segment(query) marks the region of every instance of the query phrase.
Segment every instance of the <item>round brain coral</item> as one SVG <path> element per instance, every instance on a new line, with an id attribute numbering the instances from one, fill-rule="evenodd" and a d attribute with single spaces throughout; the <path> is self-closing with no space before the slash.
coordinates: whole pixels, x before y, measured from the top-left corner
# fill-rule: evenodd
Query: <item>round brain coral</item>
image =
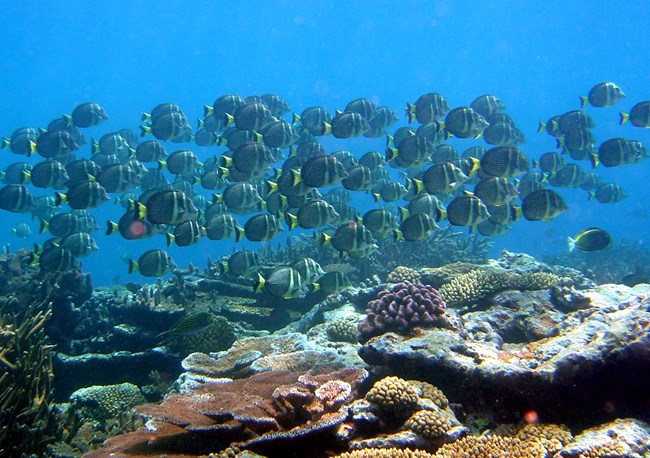
<path id="1" fill-rule="evenodd" d="M 417 389 L 404 380 L 398 377 L 390 376 L 383 379 L 375 383 L 365 397 L 368 401 L 375 405 L 381 410 L 385 412 L 398 413 L 402 414 L 409 413 L 415 409 L 419 400 Z"/>
<path id="2" fill-rule="evenodd" d="M 444 327 L 448 324 L 445 315 L 446 305 L 440 293 L 430 286 L 401 282 L 379 292 L 376 299 L 370 301 L 366 310 L 367 316 L 357 327 L 361 335 L 365 339 L 391 331 L 405 334 L 411 329 L 418 326 L 437 327 Z"/>
<path id="3" fill-rule="evenodd" d="M 394 270 L 389 273 L 387 277 L 387 282 L 389 283 L 408 282 L 414 284 L 419 284 L 421 280 L 420 274 L 414 269 L 404 266 L 397 266 Z"/>
<path id="4" fill-rule="evenodd" d="M 411 430 L 419 436 L 426 439 L 432 439 L 443 436 L 451 427 L 451 423 L 444 415 L 437 411 L 421 410 L 418 411 L 409 418 L 405 424 L 406 428 Z"/>

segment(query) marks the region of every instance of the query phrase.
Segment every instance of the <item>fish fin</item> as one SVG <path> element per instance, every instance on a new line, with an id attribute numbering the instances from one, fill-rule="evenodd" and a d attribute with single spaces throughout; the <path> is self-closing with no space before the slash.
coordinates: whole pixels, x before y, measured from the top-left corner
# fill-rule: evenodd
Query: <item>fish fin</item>
<path id="1" fill-rule="evenodd" d="M 378 193 L 372 193 L 372 195 L 374 202 L 379 202 L 381 199 L 381 195 Z"/>
<path id="2" fill-rule="evenodd" d="M 218 204 L 223 202 L 223 196 L 220 194 L 213 194 L 212 197 L 212 203 L 214 204 Z"/>
<path id="3" fill-rule="evenodd" d="M 596 196 L 596 195 L 593 191 L 589 191 L 588 194 L 588 200 L 593 200 Z"/>
<path id="4" fill-rule="evenodd" d="M 594 153 L 591 153 L 589 159 L 593 168 L 595 168 L 599 165 L 600 161 L 598 154 Z"/>
<path id="5" fill-rule="evenodd" d="M 415 113 L 416 109 L 415 105 L 409 102 L 407 102 L 405 109 L 405 111 L 407 118 L 409 124 L 414 122 L 415 121 L 416 117 Z"/>
<path id="6" fill-rule="evenodd" d="M 107 220 L 107 228 L 105 234 L 107 235 L 111 235 L 115 233 L 115 232 L 119 230 L 119 228 L 118 224 L 110 220 Z"/>
<path id="7" fill-rule="evenodd" d="M 141 120 L 142 122 L 146 122 L 152 119 L 150 114 L 145 112 L 141 112 Z"/>
<path id="8" fill-rule="evenodd" d="M 400 219 L 401 220 L 403 221 L 405 219 L 409 216 L 409 210 L 401 206 L 398 206 L 398 212 Z"/>
<path id="9" fill-rule="evenodd" d="M 546 129 L 546 125 L 543 121 L 539 121 L 538 123 L 538 127 L 537 131 L 538 133 L 542 133 Z"/>
<path id="10" fill-rule="evenodd" d="M 399 153 L 397 148 L 387 147 L 386 150 L 385 158 L 386 162 L 389 162 L 394 159 L 398 157 L 398 153 Z"/>
<path id="11" fill-rule="evenodd" d="M 301 118 L 297 113 L 293 112 L 292 115 L 292 125 L 296 125 L 300 123 L 301 119 Z"/>
<path id="12" fill-rule="evenodd" d="M 39 230 L 39 234 L 41 234 L 48 230 L 48 228 L 49 226 L 47 221 L 43 219 L 40 220 Z"/>
<path id="13" fill-rule="evenodd" d="M 567 237 L 567 240 L 569 252 L 573 252 L 576 247 L 576 240 L 570 237 Z"/>
<path id="14" fill-rule="evenodd" d="M 332 127 L 329 123 L 325 122 L 322 122 L 321 125 L 321 130 L 323 135 L 327 135 L 331 133 L 332 129 Z"/>
<path id="15" fill-rule="evenodd" d="M 323 232 L 323 233 L 320 234 L 320 238 L 319 238 L 321 245 L 329 244 L 331 240 L 331 237 L 327 234 Z"/>
<path id="16" fill-rule="evenodd" d="M 586 96 L 581 96 L 583 95 L 579 96 L 580 103 L 580 107 L 583 108 L 587 106 L 589 102 L 588 97 Z"/>
<path id="17" fill-rule="evenodd" d="M 629 114 L 624 112 L 619 112 L 619 123 L 620 125 L 624 124 L 629 121 Z"/>
<path id="18" fill-rule="evenodd" d="M 393 144 L 394 140 L 394 137 L 389 134 L 387 134 L 386 141 L 386 147 L 388 147 Z"/>
<path id="19" fill-rule="evenodd" d="M 143 137 L 147 135 L 151 132 L 151 127 L 147 125 L 142 125 L 144 126 L 139 126 L 140 130 L 140 136 Z"/>
<path id="20" fill-rule="evenodd" d="M 393 240 L 396 242 L 401 239 L 403 238 L 403 232 L 398 229 L 396 229 L 392 231 L 393 236 Z"/>
<path id="21" fill-rule="evenodd" d="M 225 178 L 229 176 L 230 174 L 230 170 L 226 167 L 218 167 L 217 172 L 217 176 L 220 178 Z"/>
<path id="22" fill-rule="evenodd" d="M 268 180 L 266 182 L 266 187 L 267 195 L 278 191 L 278 187 L 276 182 Z"/>
<path id="23" fill-rule="evenodd" d="M 172 234 L 168 232 L 165 233 L 165 234 L 167 246 L 171 246 L 175 239 L 175 236 Z"/>
<path id="24" fill-rule="evenodd" d="M 204 105 L 203 108 L 204 117 L 207 117 L 213 114 L 214 110 L 213 106 L 208 105 Z"/>
<path id="25" fill-rule="evenodd" d="M 533 159 L 531 162 L 532 167 L 531 168 L 535 169 L 540 167 L 540 164 L 538 160 L 537 159 Z"/>
<path id="26" fill-rule="evenodd" d="M 167 164 L 166 161 L 160 160 L 157 162 L 158 166 L 158 170 L 166 169 L 167 168 Z"/>
<path id="27" fill-rule="evenodd" d="M 254 285 L 254 292 L 256 293 L 260 293 L 264 287 L 265 281 L 264 277 L 261 274 L 257 273 L 257 278 Z"/>
<path id="28" fill-rule="evenodd" d="M 55 206 L 59 206 L 67 202 L 67 195 L 59 192 L 55 192 Z"/>
<path id="29" fill-rule="evenodd" d="M 232 124 L 235 120 L 234 121 L 234 116 L 228 113 L 227 112 L 224 116 L 224 126 L 226 127 Z"/>
<path id="30" fill-rule="evenodd" d="M 243 228 L 241 226 L 237 225 L 234 227 L 235 233 L 235 241 L 238 242 L 242 239 L 245 234 L 245 232 Z"/>
<path id="31" fill-rule="evenodd" d="M 138 263 L 131 259 L 129 259 L 128 264 L 129 265 L 128 269 L 128 273 L 130 274 L 138 270 Z"/>
<path id="32" fill-rule="evenodd" d="M 29 183 L 31 179 L 31 172 L 27 170 L 24 170 L 20 172 L 20 183 L 23 184 Z"/>
<path id="33" fill-rule="evenodd" d="M 289 230 L 293 229 L 298 225 L 298 221 L 297 216 L 294 215 L 290 213 L 286 213 L 285 218 L 285 222 L 287 223 Z"/>
<path id="34" fill-rule="evenodd" d="M 2 138 L 2 142 L 0 145 L 0 149 L 5 149 L 11 145 L 10 139 L 6 138 Z"/>

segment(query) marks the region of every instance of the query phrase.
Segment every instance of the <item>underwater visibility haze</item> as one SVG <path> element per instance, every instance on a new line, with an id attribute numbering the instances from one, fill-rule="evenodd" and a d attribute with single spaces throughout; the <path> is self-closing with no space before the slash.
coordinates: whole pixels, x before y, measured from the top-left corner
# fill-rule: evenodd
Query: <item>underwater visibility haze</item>
<path id="1" fill-rule="evenodd" d="M 649 142 L 650 108 L 647 2 L 384 1 L 324 2 L 83 1 L 1 3 L 0 194 L 3 283 L 0 287 L 0 454 L 8 456 L 344 456 L 626 456 L 650 454 L 648 337 L 650 280 Z"/>

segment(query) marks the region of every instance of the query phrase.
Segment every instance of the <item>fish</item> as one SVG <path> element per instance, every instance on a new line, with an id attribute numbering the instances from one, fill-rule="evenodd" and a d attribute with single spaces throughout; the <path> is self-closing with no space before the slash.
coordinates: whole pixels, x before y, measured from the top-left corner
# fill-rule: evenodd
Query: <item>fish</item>
<path id="1" fill-rule="evenodd" d="M 354 112 L 360 114 L 365 120 L 370 121 L 377 113 L 377 106 L 373 102 L 366 98 L 358 98 L 349 102 L 345 107 L 343 111 L 346 112 Z"/>
<path id="2" fill-rule="evenodd" d="M 568 236 L 567 241 L 570 253 L 577 248 L 583 251 L 598 251 L 607 247 L 612 241 L 612 239 L 609 233 L 602 229 L 597 227 L 591 227 L 580 231 L 572 238 Z"/>
<path id="3" fill-rule="evenodd" d="M 563 156 L 556 152 L 547 152 L 542 154 L 538 160 L 534 160 L 532 164 L 533 168 L 540 168 L 543 172 L 550 173 L 554 173 L 566 164 Z"/>
<path id="4" fill-rule="evenodd" d="M 342 255 L 348 254 L 352 256 L 352 253 L 365 253 L 369 250 L 375 250 L 377 246 L 371 232 L 362 224 L 355 221 L 349 221 L 338 226 L 331 237 L 325 233 L 321 233 L 320 239 L 322 244 L 330 244 Z"/>
<path id="5" fill-rule="evenodd" d="M 497 97 L 493 95 L 487 94 L 476 98 L 470 103 L 470 107 L 475 111 L 485 118 L 492 115 L 502 113 L 506 108 L 505 104 Z"/>
<path id="6" fill-rule="evenodd" d="M 482 135 L 485 142 L 491 145 L 510 146 L 517 146 L 520 144 L 525 142 L 525 137 L 522 131 L 513 125 L 501 123 L 494 123 L 486 127 L 483 131 Z"/>
<path id="7" fill-rule="evenodd" d="M 311 284 L 315 282 L 326 273 L 322 268 L 314 259 L 310 258 L 304 258 L 292 263 L 290 267 L 294 269 L 300 274 L 304 284 L 306 285 Z"/>
<path id="8" fill-rule="evenodd" d="M 244 225 L 244 233 L 247 240 L 255 242 L 266 241 L 270 240 L 280 234 L 283 230 L 277 218 L 271 214 L 265 213 L 260 213 L 249 218 Z"/>
<path id="9" fill-rule="evenodd" d="M 244 234 L 244 230 L 234 218 L 228 212 L 223 214 L 214 215 L 210 218 L 206 218 L 205 228 L 206 236 L 211 240 L 225 240 L 234 237 L 236 242 L 240 241 Z"/>
<path id="10" fill-rule="evenodd" d="M 25 239 L 31 237 L 32 233 L 31 229 L 28 224 L 23 222 L 24 223 L 19 223 L 14 226 L 11 230 L 12 234 L 19 238 Z"/>
<path id="11" fill-rule="evenodd" d="M 67 163 L 65 167 L 68 177 L 68 185 L 97 177 L 101 171 L 101 167 L 94 161 L 87 159 L 78 159 Z"/>
<path id="12" fill-rule="evenodd" d="M 336 158 L 329 155 L 324 155 L 311 158 L 304 163 L 300 172 L 300 177 L 306 186 L 316 188 L 329 186 L 341 183 L 341 180 L 348 175 L 343 165 Z"/>
<path id="13" fill-rule="evenodd" d="M 171 173 L 175 175 L 183 175 L 197 172 L 203 165 L 192 151 L 183 149 L 183 150 L 174 151 L 173 153 L 169 154 L 165 161 L 161 160 L 158 163 L 160 169 L 165 168 Z"/>
<path id="14" fill-rule="evenodd" d="M 204 106 L 204 116 L 213 116 L 218 119 L 226 119 L 229 115 L 232 119 L 232 115 L 240 108 L 246 105 L 246 102 L 239 96 L 235 94 L 225 94 L 220 96 L 213 102 L 212 106 Z"/>
<path id="15" fill-rule="evenodd" d="M 396 182 L 390 182 L 381 187 L 380 193 L 374 193 L 373 197 L 375 201 L 383 200 L 385 202 L 393 202 L 401 199 L 408 194 L 408 190 L 405 186 L 400 183 Z"/>
<path id="16" fill-rule="evenodd" d="M 570 163 L 560 169 L 549 179 L 549 183 L 553 186 L 559 187 L 574 188 L 580 186 L 584 177 L 584 173 L 578 164 Z"/>
<path id="17" fill-rule="evenodd" d="M 540 133 L 545 131 L 547 134 L 553 137 L 559 137 L 563 135 L 563 133 L 559 127 L 559 123 L 560 115 L 556 115 L 549 118 L 547 122 L 539 121 L 537 130 L 539 134 Z"/>
<path id="18" fill-rule="evenodd" d="M 26 128 L 20 128 L 14 131 L 9 138 L 3 138 L 0 144 L 0 148 L 4 149 L 8 147 L 13 154 L 23 155 L 30 157 L 36 150 L 38 137 L 40 136 L 40 132 L 37 129 L 25 127 Z"/>
<path id="19" fill-rule="evenodd" d="M 75 126 L 81 128 L 86 128 L 96 126 L 108 119 L 108 115 L 102 106 L 95 102 L 86 102 L 75 107 L 70 116 L 70 122 Z"/>
<path id="20" fill-rule="evenodd" d="M 410 200 L 407 207 L 408 214 L 424 213 L 431 217 L 436 222 L 446 219 L 446 210 L 440 200 L 433 195 L 429 194 L 421 194 Z"/>
<path id="21" fill-rule="evenodd" d="M 200 334 L 208 329 L 212 323 L 214 316 L 212 313 L 205 311 L 201 311 L 190 314 L 180 319 L 169 329 L 157 335 L 156 338 L 164 337 L 187 336 Z"/>
<path id="22" fill-rule="evenodd" d="M 469 107 L 459 107 L 453 109 L 447 113 L 444 123 L 447 130 L 451 134 L 459 138 L 476 138 L 480 137 L 483 131 L 488 125 L 487 121 L 480 114 Z"/>
<path id="23" fill-rule="evenodd" d="M 525 155 L 518 149 L 512 146 L 498 146 L 487 150 L 480 160 L 481 170 L 489 175 L 508 178 L 520 175 L 530 170 L 530 165 Z"/>
<path id="24" fill-rule="evenodd" d="M 144 219 L 138 218 L 136 210 L 127 210 L 120 218 L 117 223 L 107 219 L 107 228 L 105 232 L 106 235 L 111 235 L 117 232 L 126 240 L 135 240 L 148 238 L 162 231 L 162 226 L 155 225 Z"/>
<path id="25" fill-rule="evenodd" d="M 333 271 L 329 271 L 322 275 L 316 282 L 311 285 L 311 291 L 317 291 L 321 290 L 327 294 L 335 294 L 353 285 L 352 284 L 348 277 L 343 273 L 337 270 Z"/>
<path id="26" fill-rule="evenodd" d="M 40 162 L 34 165 L 31 171 L 25 171 L 23 183 L 31 182 L 34 187 L 41 188 L 46 188 L 61 189 L 65 188 L 69 178 L 65 166 L 60 162 L 52 159 Z"/>
<path id="27" fill-rule="evenodd" d="M 412 123 L 417 120 L 421 124 L 426 124 L 431 123 L 442 118 L 449 112 L 450 108 L 446 100 L 441 94 L 435 93 L 427 93 L 420 96 L 413 104 L 407 102 L 406 109 L 406 113 L 409 123 Z"/>
<path id="28" fill-rule="evenodd" d="M 320 106 L 307 107 L 300 115 L 294 113 L 293 118 L 293 125 L 299 124 L 312 135 L 317 136 L 325 135 L 326 127 L 327 126 L 331 125 L 332 120 L 332 116 L 328 113 L 326 109 Z"/>
<path id="29" fill-rule="evenodd" d="M 568 208 L 563 198 L 554 191 L 549 189 L 544 189 L 532 192 L 525 197 L 522 202 L 522 212 L 524 217 L 530 221 L 548 221 L 556 217 L 567 210 Z"/>
<path id="30" fill-rule="evenodd" d="M 128 272 L 131 273 L 139 271 L 141 275 L 148 277 L 158 277 L 163 275 L 171 269 L 176 268 L 176 266 L 172 258 L 166 251 L 158 249 L 152 249 L 146 251 L 140 255 L 137 262 L 132 259 L 128 259 L 129 267 Z"/>
<path id="31" fill-rule="evenodd" d="M 278 120 L 270 123 L 260 131 L 264 145 L 271 148 L 287 148 L 296 142 L 299 138 L 298 132 L 288 123 L 282 120 Z"/>
<path id="32" fill-rule="evenodd" d="M 36 141 L 36 152 L 41 156 L 47 159 L 52 158 L 62 158 L 78 150 L 80 146 L 73 136 L 69 132 L 62 130 L 58 130 L 56 131 L 47 131 L 39 135 L 38 139 Z"/>
<path id="33" fill-rule="evenodd" d="M 363 116 L 356 112 L 341 112 L 331 119 L 331 124 L 324 123 L 323 128 L 325 133 L 332 133 L 333 136 L 337 138 L 351 138 L 361 136 L 371 128 L 368 122 Z"/>
<path id="34" fill-rule="evenodd" d="M 647 100 L 639 102 L 633 106 L 628 113 L 624 112 L 619 112 L 620 119 L 619 124 L 624 124 L 629 121 L 633 126 L 645 128 L 650 127 L 650 101 Z"/>
<path id="35" fill-rule="evenodd" d="M 506 178 L 500 177 L 491 177 L 479 181 L 474 188 L 473 194 L 480 199 L 485 205 L 503 205 L 508 203 L 519 196 L 514 184 Z"/>
<path id="36" fill-rule="evenodd" d="M 286 214 L 288 225 L 290 230 L 298 226 L 304 229 L 310 229 L 325 226 L 333 223 L 339 216 L 333 206 L 325 200 L 319 199 L 307 202 L 300 207 L 295 216 L 291 213 Z"/>
<path id="37" fill-rule="evenodd" d="M 461 187 L 469 178 L 462 170 L 450 162 L 443 162 L 429 167 L 424 173 L 421 180 L 425 190 L 428 194 L 439 195 L 455 191 Z"/>
<path id="38" fill-rule="evenodd" d="M 387 148 L 386 153 L 386 162 L 393 162 L 397 167 L 410 168 L 416 168 L 421 166 L 428 162 L 434 151 L 432 143 L 423 136 L 415 134 L 402 140 L 397 148 Z"/>
<path id="39" fill-rule="evenodd" d="M 248 277 L 253 275 L 261 268 L 261 263 L 258 254 L 250 250 L 242 249 L 244 250 L 237 251 L 228 257 L 227 261 L 224 261 L 219 264 L 219 269 L 221 274 L 230 273 L 230 275 Z"/>
<path id="40" fill-rule="evenodd" d="M 455 197 L 448 205 L 446 210 L 449 223 L 456 226 L 466 226 L 473 227 L 483 221 L 487 220 L 490 215 L 486 206 L 479 198 L 469 193 Z"/>
<path id="41" fill-rule="evenodd" d="M 557 121 L 559 131 L 565 135 L 570 131 L 578 129 L 587 129 L 595 127 L 595 125 L 591 117 L 585 112 L 581 110 L 572 110 L 560 115 Z"/>
<path id="42" fill-rule="evenodd" d="M 376 151 L 370 151 L 361 156 L 358 161 L 358 165 L 368 167 L 371 172 L 381 167 L 386 163 L 383 155 Z"/>
<path id="43" fill-rule="evenodd" d="M 135 203 L 133 207 L 137 212 L 138 219 L 146 219 L 153 224 L 177 224 L 187 220 L 196 219 L 198 215 L 198 210 L 194 205 L 191 199 L 181 191 L 174 189 L 165 189 L 153 193 L 149 198 L 145 204 L 141 203 Z"/>
<path id="44" fill-rule="evenodd" d="M 489 219 L 484 221 L 483 221 L 476 226 L 478 233 L 485 237 L 498 236 L 503 235 L 511 230 L 511 225 L 505 224 L 495 223 Z"/>
<path id="45" fill-rule="evenodd" d="M 0 209 L 15 213 L 24 213 L 32 211 L 36 204 L 35 199 L 26 186 L 18 184 L 9 184 L 0 188 Z"/>
<path id="46" fill-rule="evenodd" d="M 594 85 L 590 90 L 587 96 L 579 96 L 581 108 L 585 108 L 588 104 L 594 107 L 608 107 L 616 104 L 625 98 L 625 95 L 621 88 L 612 82 L 605 82 Z"/>
<path id="47" fill-rule="evenodd" d="M 507 225 L 519 219 L 522 214 L 522 208 L 511 202 L 504 205 L 487 205 L 487 207 L 489 214 L 488 220 L 494 223 L 494 224 Z"/>
<path id="48" fill-rule="evenodd" d="M 269 109 L 274 117 L 279 118 L 290 111 L 288 103 L 280 97 L 274 94 L 264 94 L 260 96 L 261 102 Z"/>
<path id="49" fill-rule="evenodd" d="M 600 164 L 608 168 L 628 164 L 635 164 L 650 157 L 647 148 L 641 142 L 630 140 L 624 138 L 616 137 L 605 141 L 599 145 L 596 155 L 590 157 L 593 168 Z"/>
<path id="50" fill-rule="evenodd" d="M 362 165 L 356 165 L 347 169 L 347 176 L 342 179 L 341 183 L 345 189 L 353 191 L 364 191 L 368 192 L 372 189 L 373 179 L 371 170 L 367 167 Z"/>
<path id="51" fill-rule="evenodd" d="M 291 267 L 279 267 L 273 271 L 266 279 L 259 272 L 254 287 L 255 292 L 260 292 L 264 290 L 272 295 L 288 299 L 299 296 L 304 296 L 307 290 L 302 280 L 300 273 Z"/>
<path id="52" fill-rule="evenodd" d="M 623 189 L 618 184 L 614 183 L 605 183 L 597 187 L 595 191 L 589 191 L 589 200 L 596 198 L 600 203 L 607 204 L 616 203 L 622 200 L 628 196 Z"/>
<path id="53" fill-rule="evenodd" d="M 196 221 L 190 220 L 176 224 L 172 233 L 167 232 L 165 233 L 167 244 L 167 246 L 171 246 L 174 242 L 177 246 L 189 246 L 198 242 L 206 233 L 206 229 Z"/>
<path id="54" fill-rule="evenodd" d="M 213 203 L 223 202 L 230 211 L 239 214 L 245 214 L 260 210 L 265 207 L 265 203 L 257 190 L 251 183 L 245 182 L 237 182 L 226 187 L 222 195 L 216 194 L 213 197 Z"/>
<path id="55" fill-rule="evenodd" d="M 247 130 L 257 132 L 275 120 L 274 116 L 264 103 L 253 103 L 248 103 L 238 108 L 233 115 L 236 128 L 240 130 Z"/>
<path id="56" fill-rule="evenodd" d="M 7 184 L 26 184 L 26 178 L 29 176 L 32 169 L 32 165 L 26 162 L 19 161 L 21 162 L 16 162 L 9 165 L 0 173 L 2 183 Z"/>
<path id="57" fill-rule="evenodd" d="M 99 183 L 93 180 L 86 180 L 74 183 L 70 186 L 65 194 L 61 193 L 55 193 L 57 206 L 67 202 L 70 207 L 74 209 L 87 209 L 94 208 L 110 200 L 105 188 Z"/>
<path id="58" fill-rule="evenodd" d="M 107 193 L 120 193 L 125 192 L 137 186 L 140 180 L 133 168 L 126 164 L 114 164 L 103 168 L 98 173 L 96 177 L 97 182 L 104 188 Z"/>
<path id="59" fill-rule="evenodd" d="M 74 258 L 81 257 L 85 257 L 89 255 L 93 252 L 99 249 L 95 241 L 88 232 L 74 232 L 62 238 L 58 245 L 70 251 Z"/>
<path id="60" fill-rule="evenodd" d="M 394 214 L 386 209 L 371 209 L 364 214 L 362 220 L 363 225 L 375 236 L 379 238 L 385 238 L 392 234 L 395 229 L 397 229 L 398 225 Z"/>
<path id="61" fill-rule="evenodd" d="M 55 273 L 69 271 L 76 267 L 75 259 L 70 250 L 62 247 L 53 246 L 46 249 L 44 249 L 40 254 L 32 253 L 30 257 L 30 263 L 38 263 L 41 270 L 43 271 Z"/>
<path id="62" fill-rule="evenodd" d="M 415 213 L 404 218 L 397 229 L 393 232 L 395 241 L 402 239 L 409 241 L 413 241 L 426 240 L 430 238 L 432 234 L 438 227 L 433 219 L 428 214 L 422 213 Z"/>

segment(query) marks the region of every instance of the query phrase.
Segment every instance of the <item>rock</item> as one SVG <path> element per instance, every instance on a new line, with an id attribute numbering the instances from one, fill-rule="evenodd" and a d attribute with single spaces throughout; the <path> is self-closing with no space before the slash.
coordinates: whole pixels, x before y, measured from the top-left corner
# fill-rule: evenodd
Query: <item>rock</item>
<path id="1" fill-rule="evenodd" d="M 640 420 L 627 418 L 620 419 L 585 430 L 571 442 L 565 446 L 557 456 L 565 458 L 576 458 L 582 456 L 590 456 L 589 452 L 599 452 L 599 456 L 604 456 L 606 452 L 612 454 L 606 456 L 623 456 L 631 458 L 639 458 L 647 456 L 650 451 L 650 425 Z"/>
<path id="2" fill-rule="evenodd" d="M 590 307 L 563 315 L 554 312 L 550 300 L 537 292 L 509 293 L 501 298 L 510 298 L 514 313 L 502 304 L 479 315 L 469 316 L 466 325 L 467 332 L 444 329 L 419 329 L 406 336 L 389 333 L 370 339 L 360 350 L 361 357 L 370 365 L 384 365 L 402 377 L 425 380 L 441 388 L 453 402 L 461 402 L 467 410 L 496 409 L 497 416 L 515 419 L 524 412 L 534 409 L 543 421 L 558 421 L 585 425 L 623 415 L 647 417 L 646 406 L 637 400 L 646 399 L 650 370 L 650 337 L 647 332 L 650 325 L 650 285 L 639 285 L 633 289 L 620 285 L 604 285 L 582 292 L 590 301 Z M 515 320 L 515 307 L 530 307 L 519 320 Z M 542 311 L 541 317 L 524 316 L 536 309 Z"/>

